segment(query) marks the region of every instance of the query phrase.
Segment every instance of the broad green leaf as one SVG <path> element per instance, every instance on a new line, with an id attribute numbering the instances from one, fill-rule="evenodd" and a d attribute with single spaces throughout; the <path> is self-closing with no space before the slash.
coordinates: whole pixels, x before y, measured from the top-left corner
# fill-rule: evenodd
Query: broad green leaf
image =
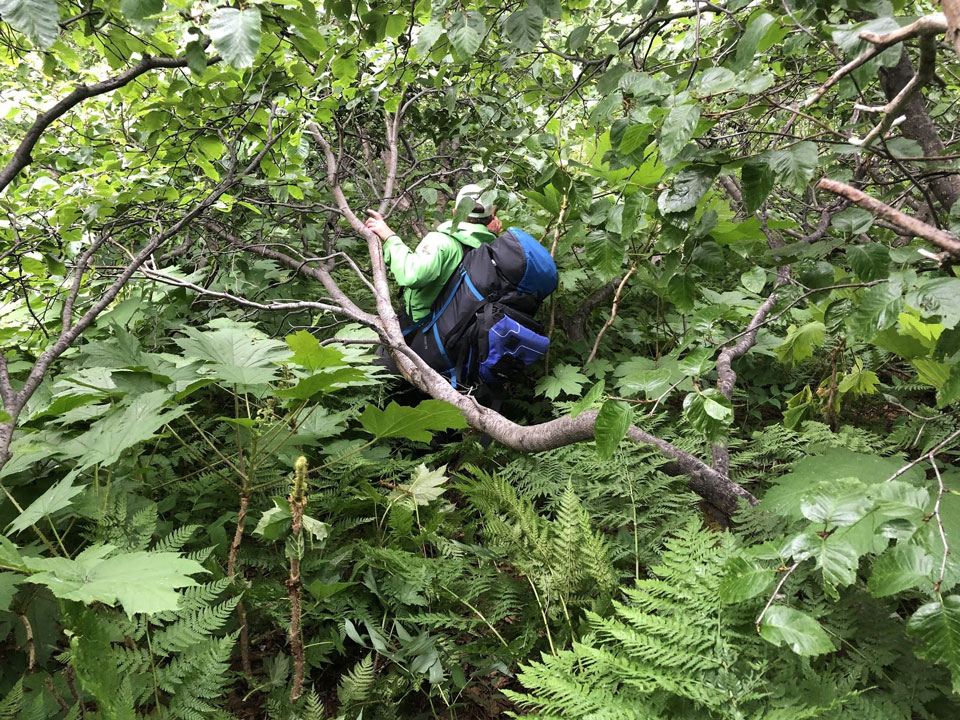
<path id="1" fill-rule="evenodd" d="M 960 322 L 960 278 L 952 277 L 935 277 L 921 282 L 907 294 L 906 303 L 911 307 L 921 311 L 925 317 L 939 317 L 941 324 L 947 328 L 955 328 Z"/>
<path id="2" fill-rule="evenodd" d="M 718 597 L 726 604 L 736 604 L 753 598 L 767 590 L 773 580 L 775 573 L 773 569 L 764 567 L 755 561 L 741 556 L 734 556 L 729 559 L 724 567 L 724 574 L 718 589 Z"/>
<path id="3" fill-rule="evenodd" d="M 76 473 L 72 473 L 51 487 L 32 503 L 15 519 L 10 524 L 8 528 L 14 532 L 20 532 L 33 525 L 45 516 L 51 515 L 58 511 L 69 507 L 74 497 L 85 490 L 85 486 L 76 486 L 72 484 Z"/>
<path id="4" fill-rule="evenodd" d="M 838 384 L 838 389 L 841 393 L 866 394 L 874 394 L 879 383 L 879 378 L 875 372 L 869 370 L 865 370 L 861 360 L 857 359 L 854 367 L 841 378 Z"/>
<path id="5" fill-rule="evenodd" d="M 48 50 L 56 40 L 59 32 L 60 11 L 56 0 L 0 0 L 0 17 L 16 30 L 25 34 L 35 46 L 42 50 Z"/>
<path id="6" fill-rule="evenodd" d="M 430 470 L 421 463 L 415 470 L 409 483 L 400 484 L 389 494 L 388 499 L 391 504 L 396 503 L 409 505 L 412 509 L 413 505 L 424 506 L 435 500 L 439 499 L 445 490 L 444 485 L 448 479 L 445 474 L 446 464 L 435 470 Z"/>
<path id="7" fill-rule="evenodd" d="M 781 605 L 774 605 L 769 608 L 764 616 L 760 629 L 761 636 L 778 647 L 787 646 L 796 654 L 806 656 L 814 656 L 834 651 L 834 647 L 829 638 L 816 620 L 803 612 Z"/>
<path id="8" fill-rule="evenodd" d="M 674 177 L 670 188 L 662 192 L 658 199 L 658 206 L 662 214 L 683 212 L 694 208 L 702 197 L 709 191 L 719 170 L 717 166 L 713 165 L 697 164 L 683 169 Z"/>
<path id="9" fill-rule="evenodd" d="M 16 545 L 3 535 L 0 535 L 0 568 L 7 569 L 26 569 L 26 566 L 19 553 Z"/>
<path id="10" fill-rule="evenodd" d="M 534 5 L 528 5 L 523 9 L 515 12 L 508 16 L 503 25 L 507 37 L 518 50 L 525 52 L 533 49 L 538 43 L 543 30 L 544 19 L 542 10 Z"/>
<path id="11" fill-rule="evenodd" d="M 821 482 L 801 500 L 801 514 L 810 521 L 828 526 L 839 526 L 850 525 L 858 521 L 872 509 L 874 502 L 869 493 L 868 486 L 855 477 L 825 480 Z"/>
<path id="12" fill-rule="evenodd" d="M 678 155 L 692 138 L 700 118 L 700 108 L 696 103 L 680 105 L 672 108 L 663 123 L 660 138 L 660 151 L 664 162 L 668 162 Z"/>
<path id="13" fill-rule="evenodd" d="M 184 558 L 173 552 L 141 552 L 122 553 L 105 557 L 115 549 L 109 545 L 95 545 L 88 548 L 74 558 L 45 558 L 31 560 L 31 566 L 38 572 L 30 577 L 30 582 L 46 585 L 57 598 L 87 603 L 100 602 L 113 607 L 118 601 L 129 616 L 140 612 L 149 614 L 177 610 L 181 597 L 176 589 L 197 585 L 190 575 L 209 572 L 194 560 Z"/>
<path id="14" fill-rule="evenodd" d="M 715 351 L 711 348 L 699 348 L 691 351 L 680 360 L 678 362 L 677 367 L 680 372 L 690 376 L 697 377 L 712 370 L 715 365 L 713 358 Z"/>
<path id="15" fill-rule="evenodd" d="M 441 23 L 435 21 L 431 21 L 420 29 L 417 37 L 416 46 L 418 53 L 422 56 L 426 55 L 445 31 Z"/>
<path id="16" fill-rule="evenodd" d="M 917 644 L 915 651 L 920 658 L 942 665 L 949 669 L 953 680 L 953 691 L 960 694 L 960 595 L 950 595 L 943 598 L 943 603 L 935 602 L 927 604 L 918 609 L 907 623 L 907 633 Z"/>
<path id="17" fill-rule="evenodd" d="M 721 67 L 713 67 L 705 70 L 698 75 L 695 80 L 697 91 L 700 95 L 710 95 L 722 93 L 732 88 L 736 82 L 736 76 L 731 70 Z"/>
<path id="18" fill-rule="evenodd" d="M 695 301 L 697 297 L 697 285 L 693 278 L 688 274 L 678 274 L 670 278 L 667 288 L 667 295 L 671 302 L 673 302 L 681 313 L 688 314 L 693 310 Z"/>
<path id="19" fill-rule="evenodd" d="M 951 368 L 949 376 L 940 388 L 937 394 L 937 408 L 944 408 L 957 402 L 960 398 L 960 364 L 955 363 Z"/>
<path id="20" fill-rule="evenodd" d="M 876 243 L 856 245 L 848 249 L 846 253 L 847 260 L 857 277 L 862 281 L 867 282 L 888 277 L 890 268 L 890 252 L 886 246 Z"/>
<path id="21" fill-rule="evenodd" d="M 132 20 L 142 20 L 151 16 L 159 14 L 163 10 L 164 0 L 120 0 L 120 10 L 126 17 Z"/>
<path id="22" fill-rule="evenodd" d="M 329 392 L 367 379 L 364 372 L 358 368 L 342 367 L 335 369 L 322 371 L 311 376 L 300 380 L 294 387 L 282 389 L 276 391 L 277 396 L 304 400 L 308 399 L 321 392 Z"/>
<path id="23" fill-rule="evenodd" d="M 261 39 L 261 14 L 257 8 L 238 9 L 221 7 L 214 11 L 208 25 L 208 33 L 216 49 L 228 64 L 236 68 L 245 68 L 251 66 L 259 48 Z"/>
<path id="24" fill-rule="evenodd" d="M 372 405 L 367 406 L 360 418 L 362 428 L 378 438 L 404 438 L 421 442 L 429 442 L 433 436 L 433 432 L 451 429 L 461 429 L 467 426 L 461 411 L 454 406 L 442 400 L 431 399 L 422 402 L 415 407 L 399 405 L 392 401 L 383 411 Z"/>
<path id="25" fill-rule="evenodd" d="M 25 576 L 13 573 L 5 572 L 0 572 L 0 612 L 5 612 L 8 610 L 19 585 L 27 581 Z"/>
<path id="26" fill-rule="evenodd" d="M 753 15 L 748 22 L 745 30 L 737 43 L 737 51 L 732 66 L 735 70 L 742 70 L 748 68 L 752 63 L 759 44 L 775 22 L 774 15 L 764 12 Z"/>
<path id="27" fill-rule="evenodd" d="M 831 226 L 835 228 L 839 231 L 854 234 L 865 233 L 873 224 L 874 217 L 871 213 L 860 208 L 852 207 L 844 210 L 834 215 L 831 219 Z"/>
<path id="28" fill-rule="evenodd" d="M 288 359 L 290 354 L 286 344 L 269 338 L 252 327 L 236 327 L 232 326 L 203 331 L 188 327 L 182 330 L 188 337 L 175 341 L 183 350 L 186 358 L 204 361 L 198 373 L 223 383 L 244 387 L 265 384 L 277 378 L 277 363 Z"/>
<path id="29" fill-rule="evenodd" d="M 644 72 L 628 71 L 619 78 L 618 87 L 625 92 L 637 96 L 649 95 L 662 97 L 670 94 L 670 86 L 661 80 L 650 75 Z"/>
<path id="30" fill-rule="evenodd" d="M 774 480 L 772 485 L 760 499 L 759 508 L 796 520 L 802 519 L 801 500 L 809 495 L 821 481 L 855 477 L 867 485 L 883 484 L 906 463 L 899 457 L 882 457 L 876 454 L 859 453 L 843 448 L 829 448 L 816 455 L 809 455 L 797 461 L 792 471 Z M 910 482 L 919 482 L 923 480 L 923 472 L 916 466 L 899 479 Z M 875 495 L 879 492 L 875 489 L 870 492 Z"/>
<path id="31" fill-rule="evenodd" d="M 762 291 L 766 284 L 767 280 L 767 273 L 762 267 L 754 267 L 752 270 L 742 273 L 740 277 L 741 284 L 749 291 L 753 293 L 758 294 Z"/>
<path id="32" fill-rule="evenodd" d="M 798 328 L 792 325 L 788 330 L 788 335 L 776 351 L 780 361 L 789 364 L 796 364 L 812 356 L 814 347 L 818 347 L 823 344 L 825 336 L 825 325 L 820 322 L 810 322 Z"/>
<path id="33" fill-rule="evenodd" d="M 193 75 L 198 78 L 202 77 L 205 73 L 207 66 L 207 57 L 203 45 L 200 41 L 195 40 L 187 43 L 185 50 L 185 55 L 188 67 Z"/>
<path id="34" fill-rule="evenodd" d="M 763 204 L 773 187 L 775 180 L 775 173 L 769 158 L 765 154 L 745 161 L 741 169 L 741 184 L 744 212 L 751 215 Z"/>
<path id="35" fill-rule="evenodd" d="M 318 579 L 311 583 L 305 586 L 309 593 L 318 601 L 322 601 L 358 583 L 352 582 L 335 582 L 325 583 Z"/>
<path id="36" fill-rule="evenodd" d="M 345 365 L 344 354 L 335 348 L 321 346 L 319 340 L 306 330 L 301 330 L 284 338 L 287 345 L 294 354 L 290 361 L 311 371 Z"/>
<path id="37" fill-rule="evenodd" d="M 108 465 L 117 461 L 123 452 L 137 444 L 153 437 L 157 430 L 187 412 L 188 406 L 171 408 L 166 406 L 171 398 L 167 390 L 156 390 L 136 397 L 102 419 L 93 424 L 88 431 L 68 442 L 64 447 L 64 452 L 79 459 L 79 468 L 84 469 L 97 464 Z"/>
<path id="38" fill-rule="evenodd" d="M 884 597 L 930 582 L 934 561 L 920 546 L 899 544 L 885 552 L 874 563 L 873 570 L 868 582 L 868 589 L 874 597 Z"/>
<path id="39" fill-rule="evenodd" d="M 562 393 L 568 395 L 578 395 L 588 378 L 580 372 L 577 367 L 569 364 L 560 364 L 555 367 L 550 375 L 546 375 L 539 380 L 535 388 L 535 393 L 543 395 L 552 400 Z"/>
<path id="40" fill-rule="evenodd" d="M 619 146 L 619 151 L 624 154 L 628 155 L 639 149 L 647 143 L 651 130 L 651 126 L 646 124 L 630 124 L 624 131 Z M 640 194 L 636 193 L 633 197 Z"/>
<path id="41" fill-rule="evenodd" d="M 703 434 L 710 441 L 718 440 L 725 435 L 734 418 L 734 412 L 730 401 L 716 390 L 711 388 L 701 392 L 690 393 L 685 397 L 683 405 L 684 415 L 694 429 Z"/>
<path id="42" fill-rule="evenodd" d="M 265 511 L 254 530 L 254 534 L 268 541 L 276 541 L 286 537 L 290 534 L 292 526 L 292 517 L 289 505 L 289 500 L 285 498 L 273 497 L 274 507 Z M 328 525 L 305 514 L 302 518 L 302 526 L 304 531 L 310 534 L 312 540 L 321 541 L 327 537 L 328 531 Z"/>
<path id="43" fill-rule="evenodd" d="M 598 272 L 600 278 L 606 280 L 615 277 L 622 267 L 626 248 L 624 241 L 616 233 L 603 231 L 595 231 L 588 235 L 584 244 L 586 260 L 592 268 Z"/>
<path id="44" fill-rule="evenodd" d="M 642 392 L 649 399 L 656 398 L 669 387 L 676 379 L 670 369 L 664 368 L 652 368 L 644 370 L 640 370 L 623 375 L 618 381 L 617 386 L 621 391 L 632 395 Z"/>
<path id="45" fill-rule="evenodd" d="M 588 122 L 592 125 L 598 126 L 607 124 L 614 111 L 622 105 L 622 93 L 618 90 L 606 95 L 598 102 L 593 107 L 588 117 Z"/>
<path id="46" fill-rule="evenodd" d="M 862 339 L 869 340 L 878 332 L 892 327 L 896 324 L 904 304 L 899 286 L 892 284 L 882 284 L 868 289 L 862 293 L 858 307 L 848 318 L 848 327 Z"/>
<path id="47" fill-rule="evenodd" d="M 797 192 L 801 192 L 811 179 L 818 163 L 817 145 L 812 142 L 806 141 L 787 149 L 771 152 L 771 164 L 780 182 Z"/>
<path id="48" fill-rule="evenodd" d="M 607 400 L 603 405 L 597 416 L 594 431 L 597 453 L 601 460 L 609 460 L 613 455 L 622 439 L 626 436 L 633 419 L 633 413 L 629 405 L 623 401 Z"/>
<path id="49" fill-rule="evenodd" d="M 580 51 L 588 39 L 592 28 L 590 25 L 582 25 L 571 31 L 567 38 L 567 47 L 571 52 L 576 53 Z"/>
<path id="50" fill-rule="evenodd" d="M 576 418 L 579 414 L 588 409 L 596 403 L 602 397 L 605 384 L 605 380 L 601 379 L 591 387 L 587 393 L 571 407 L 570 414 L 571 418 Z"/>
<path id="51" fill-rule="evenodd" d="M 480 47 L 486 32 L 486 23 L 482 14 L 473 10 L 464 12 L 458 11 L 451 14 L 447 27 L 447 35 L 454 48 L 461 57 L 468 58 L 474 55 Z"/>

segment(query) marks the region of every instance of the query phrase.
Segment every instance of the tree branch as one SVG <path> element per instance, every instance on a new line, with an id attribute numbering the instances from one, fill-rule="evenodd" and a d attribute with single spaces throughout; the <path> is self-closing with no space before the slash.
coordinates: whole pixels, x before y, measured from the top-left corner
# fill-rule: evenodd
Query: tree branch
<path id="1" fill-rule="evenodd" d="M 914 236 L 925 239 L 952 254 L 960 257 L 960 240 L 952 234 L 934 227 L 915 218 L 905 214 L 882 202 L 871 197 L 854 187 L 838 181 L 825 178 L 819 181 L 818 187 L 843 197 L 862 208 L 871 212 L 876 216 L 888 221 Z"/>

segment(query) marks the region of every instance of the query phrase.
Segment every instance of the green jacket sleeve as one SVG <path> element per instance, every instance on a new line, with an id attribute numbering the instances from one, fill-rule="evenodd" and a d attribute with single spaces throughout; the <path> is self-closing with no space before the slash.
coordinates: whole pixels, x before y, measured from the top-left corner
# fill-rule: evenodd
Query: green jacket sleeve
<path id="1" fill-rule="evenodd" d="M 407 245 L 395 234 L 383 242 L 383 250 L 386 263 L 396 282 L 403 287 L 420 288 L 437 279 L 444 265 L 445 256 L 450 253 L 452 244 L 456 242 L 445 235 L 435 232 L 430 232 L 420 241 L 415 251 L 411 251 Z"/>

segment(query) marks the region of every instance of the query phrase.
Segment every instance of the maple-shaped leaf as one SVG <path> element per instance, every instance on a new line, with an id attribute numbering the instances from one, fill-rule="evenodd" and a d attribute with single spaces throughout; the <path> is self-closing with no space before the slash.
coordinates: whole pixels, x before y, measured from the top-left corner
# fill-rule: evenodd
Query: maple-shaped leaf
<path id="1" fill-rule="evenodd" d="M 410 482 L 398 485 L 388 496 L 388 500 L 392 503 L 407 505 L 411 508 L 415 505 L 424 506 L 439 498 L 445 490 L 443 486 L 448 479 L 445 473 L 446 465 L 434 470 L 430 470 L 421 463 L 416 469 Z"/>
<path id="2" fill-rule="evenodd" d="M 445 401 L 430 399 L 422 402 L 415 407 L 399 405 L 392 401 L 383 411 L 371 405 L 366 408 L 360 418 L 363 429 L 379 438 L 404 438 L 427 443 L 432 439 L 434 431 L 465 428 L 467 424 L 460 410 Z"/>
<path id="3" fill-rule="evenodd" d="M 541 378 L 534 389 L 537 394 L 541 394 L 552 400 L 562 393 L 569 395 L 579 395 L 583 386 L 588 380 L 587 376 L 580 373 L 577 367 L 569 364 L 562 364 L 555 367 L 552 373 Z"/>

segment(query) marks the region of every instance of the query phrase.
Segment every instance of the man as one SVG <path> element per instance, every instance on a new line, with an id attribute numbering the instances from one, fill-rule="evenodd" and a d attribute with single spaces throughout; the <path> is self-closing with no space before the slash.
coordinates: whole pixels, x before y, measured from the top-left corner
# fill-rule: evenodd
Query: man
<path id="1" fill-rule="evenodd" d="M 496 215 L 496 205 L 486 206 L 479 201 L 483 190 L 478 184 L 468 184 L 460 190 L 456 199 L 457 208 L 466 199 L 474 200 L 474 206 L 466 220 L 453 227 L 453 221 L 444 222 L 437 229 L 424 236 L 415 249 L 411 250 L 387 225 L 380 214 L 372 210 L 367 211 L 370 216 L 365 226 L 381 238 L 386 264 L 397 283 L 404 289 L 401 325 L 407 325 L 427 317 L 433 303 L 461 261 L 467 248 L 475 248 L 492 241 L 501 233 L 502 223 Z"/>

